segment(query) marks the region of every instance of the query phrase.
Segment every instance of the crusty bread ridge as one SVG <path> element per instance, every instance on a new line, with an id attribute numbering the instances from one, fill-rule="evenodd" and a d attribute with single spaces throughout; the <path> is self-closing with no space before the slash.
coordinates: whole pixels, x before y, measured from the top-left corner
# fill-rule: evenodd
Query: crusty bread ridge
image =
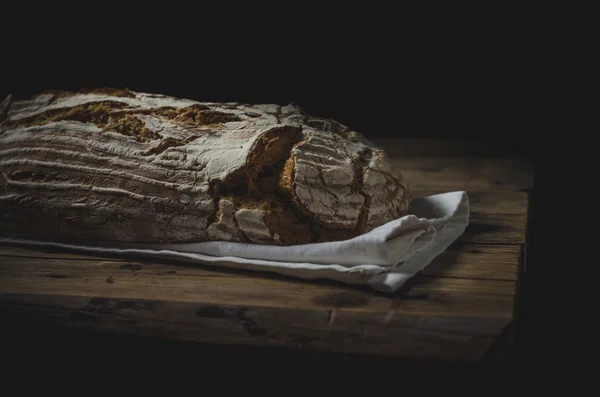
<path id="1" fill-rule="evenodd" d="M 394 169 L 385 152 L 354 131 L 335 121 L 311 116 L 295 105 L 209 103 L 125 90 L 102 89 L 76 92 L 47 92 L 27 100 L 7 98 L 0 107 L 0 234 L 4 236 L 64 241 L 165 243 L 212 241 L 228 241 L 276 245 L 290 245 L 339 240 L 353 237 L 407 214 L 411 197 L 400 172 Z"/>

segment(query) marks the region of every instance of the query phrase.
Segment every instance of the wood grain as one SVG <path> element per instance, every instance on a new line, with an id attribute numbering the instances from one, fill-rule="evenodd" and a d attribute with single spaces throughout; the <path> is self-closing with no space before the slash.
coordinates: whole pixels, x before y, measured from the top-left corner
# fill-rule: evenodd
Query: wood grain
<path id="1" fill-rule="evenodd" d="M 463 190 L 471 192 L 524 191 L 533 187 L 533 164 L 527 160 L 520 160 L 499 158 L 479 157 L 398 157 L 391 155 L 394 166 L 401 169 L 406 182 L 412 191 L 433 191 L 442 192 L 458 190 Z"/>
<path id="2" fill-rule="evenodd" d="M 415 278 L 406 290 L 392 296 L 376 294 L 364 288 L 345 286 L 330 282 L 306 282 L 260 273 L 227 270 L 176 263 L 81 259 L 79 255 L 67 254 L 68 259 L 22 257 L 36 251 L 19 249 L 12 258 L 5 255 L 0 263 L 0 311 L 41 319 L 57 324 L 128 334 L 164 337 L 212 343 L 276 346 L 286 348 L 371 354 L 389 356 L 467 361 L 478 360 L 511 322 L 517 262 L 510 259 L 518 255 L 518 247 L 488 246 L 477 244 L 459 244 L 435 260 L 423 275 Z M 47 254 L 62 257 L 63 253 Z"/>
<path id="3" fill-rule="evenodd" d="M 378 146 L 386 149 L 390 156 L 397 157 L 430 158 L 428 157 L 447 157 L 462 158 L 478 156 L 489 158 L 508 158 L 522 160 L 526 160 L 526 156 L 523 156 L 523 152 L 516 149 L 514 142 L 509 141 L 499 142 L 489 142 L 473 140 L 456 140 L 436 138 L 413 138 L 405 136 L 383 137 L 385 136 L 373 136 L 368 138 Z"/>
<path id="4" fill-rule="evenodd" d="M 209 343 L 277 347 L 297 350 L 320 351 L 411 358 L 462 361 L 479 360 L 496 338 L 496 331 L 502 324 L 498 322 L 489 322 L 482 327 L 483 334 L 440 332 L 441 323 L 424 324 L 420 317 L 404 318 L 400 321 L 388 320 L 389 315 L 372 316 L 343 310 L 335 311 L 312 311 L 258 307 L 199 304 L 188 302 L 166 302 L 158 300 L 134 300 L 103 298 L 75 298 L 67 296 L 54 296 L 50 302 L 42 296 L 5 295 L 0 295 L 0 312 L 44 320 L 52 323 L 115 333 L 160 337 Z M 457 322 L 448 321 L 448 326 L 461 330 L 461 320 Z M 462 329 L 473 330 L 472 325 L 463 325 Z M 486 327 L 493 328 L 494 332 L 486 334 Z"/>
<path id="5" fill-rule="evenodd" d="M 354 311 L 373 312 L 386 312 L 392 309 L 396 312 L 433 315 L 490 317 L 500 315 L 509 318 L 512 310 L 515 282 L 510 280 L 417 277 L 408 289 L 392 298 L 385 295 L 372 294 L 367 288 L 354 288 L 330 282 L 312 282 L 283 278 L 267 273 L 232 271 L 225 271 L 221 269 L 180 264 L 172 265 L 150 262 L 134 262 L 80 260 L 74 259 L 66 261 L 61 259 L 4 257 L 0 269 L 0 293 L 26 293 L 30 291 L 45 295 L 98 296 L 131 299 L 157 299 L 175 301 L 234 305 L 238 304 L 273 307 L 312 309 L 317 308 L 332 309 L 344 307 Z"/>
<path id="6" fill-rule="evenodd" d="M 422 274 L 428 276 L 461 278 L 485 280 L 503 280 L 516 281 L 518 278 L 521 247 L 516 245 L 491 245 L 467 243 L 465 244 L 459 243 L 452 246 L 433 261 L 429 266 L 425 268 Z"/>

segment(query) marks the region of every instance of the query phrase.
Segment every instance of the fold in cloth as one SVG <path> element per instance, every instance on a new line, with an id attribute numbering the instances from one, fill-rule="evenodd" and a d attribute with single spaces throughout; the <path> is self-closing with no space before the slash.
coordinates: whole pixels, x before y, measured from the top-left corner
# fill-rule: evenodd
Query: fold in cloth
<path id="1" fill-rule="evenodd" d="M 469 200 L 465 191 L 457 191 L 413 199 L 411 206 L 412 214 L 390 222 L 352 239 L 341 241 L 281 247 L 228 242 L 209 242 L 178 244 L 142 244 L 130 243 L 108 246 L 86 246 L 0 237 L 0 242 L 40 246 L 49 246 L 71 249 L 98 254 L 108 254 L 129 255 L 182 260 L 188 262 L 232 268 L 274 272 L 284 275 L 307 279 L 325 278 L 351 284 L 364 284 L 382 292 L 393 292 L 399 289 L 405 282 L 427 266 L 436 257 L 448 248 L 465 230 L 469 222 Z"/>

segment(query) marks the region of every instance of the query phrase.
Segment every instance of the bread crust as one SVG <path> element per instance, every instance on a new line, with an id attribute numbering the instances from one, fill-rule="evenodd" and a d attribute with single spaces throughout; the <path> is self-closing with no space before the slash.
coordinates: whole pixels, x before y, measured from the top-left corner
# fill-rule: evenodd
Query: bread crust
<path id="1" fill-rule="evenodd" d="M 336 121 L 313 117 L 294 105 L 219 103 L 201 102 L 147 93 L 105 89 L 66 93 L 43 93 L 29 100 L 5 100 L 0 117 L 0 230 L 3 236 L 63 241 L 164 243 L 214 241 L 231 241 L 257 244 L 288 245 L 339 240 L 356 236 L 407 214 L 411 196 L 400 172 L 394 168 L 385 152 L 354 131 Z"/>

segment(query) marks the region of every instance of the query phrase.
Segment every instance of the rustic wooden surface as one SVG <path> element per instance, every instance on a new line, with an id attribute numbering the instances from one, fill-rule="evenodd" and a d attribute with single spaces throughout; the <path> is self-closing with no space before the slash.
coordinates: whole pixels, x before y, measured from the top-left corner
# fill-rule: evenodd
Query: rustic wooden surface
<path id="1" fill-rule="evenodd" d="M 487 157 L 475 146 L 405 140 L 381 142 L 400 167 L 416 196 L 455 190 L 467 190 L 472 204 L 471 224 L 463 236 L 401 291 L 392 295 L 379 294 L 367 288 L 348 286 L 326 281 L 304 281 L 263 273 L 228 270 L 163 261 L 150 261 L 137 258 L 95 257 L 72 252 L 0 246 L 0 312 L 77 328 L 86 328 L 119 334 L 142 335 L 229 345 L 274 346 L 294 350 L 354 353 L 380 356 L 472 362 L 487 359 L 496 346 L 510 344 L 515 318 L 515 305 L 518 294 L 519 274 L 526 242 L 528 191 L 532 186 L 533 172 L 531 164 L 524 160 L 499 157 Z"/>

